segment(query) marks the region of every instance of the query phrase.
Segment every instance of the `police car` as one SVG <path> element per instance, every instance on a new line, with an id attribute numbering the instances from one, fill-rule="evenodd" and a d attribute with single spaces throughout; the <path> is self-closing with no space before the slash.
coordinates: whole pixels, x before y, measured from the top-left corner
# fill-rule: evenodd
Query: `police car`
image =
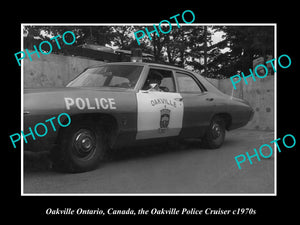
<path id="1" fill-rule="evenodd" d="M 248 103 L 244 100 L 229 96 L 221 92 L 203 77 L 193 72 L 177 67 L 152 63 L 132 62 L 124 62 L 120 63 L 109 63 L 87 68 L 63 88 L 37 89 L 25 90 L 24 99 L 24 130 L 29 127 L 52 116 L 56 116 L 63 112 L 71 116 L 71 124 L 67 127 L 59 127 L 55 132 L 51 131 L 45 136 L 25 145 L 25 150 L 36 151 L 49 149 L 55 166 L 70 172 L 81 172 L 94 169 L 102 160 L 107 150 L 124 146 L 133 145 L 143 142 L 163 141 L 169 138 L 201 138 L 204 146 L 212 149 L 220 147 L 224 141 L 225 135 L 225 130 L 231 130 L 244 126 L 252 119 L 254 112 Z"/>

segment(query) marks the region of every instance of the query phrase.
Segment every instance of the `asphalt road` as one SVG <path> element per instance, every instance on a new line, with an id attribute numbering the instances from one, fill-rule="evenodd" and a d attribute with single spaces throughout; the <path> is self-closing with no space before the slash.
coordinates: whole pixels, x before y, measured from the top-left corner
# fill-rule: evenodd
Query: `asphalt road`
<path id="1" fill-rule="evenodd" d="M 84 173 L 74 174 L 66 174 L 53 171 L 47 154 L 26 154 L 24 158 L 24 194 L 30 194 L 34 193 L 45 194 L 60 194 L 64 193 L 79 194 L 87 193 L 98 194 L 111 194 L 115 193 L 122 194 L 158 194 L 156 193 L 179 194 L 187 193 L 194 194 L 212 194 L 216 193 L 245 194 L 251 193 L 258 194 L 274 194 L 274 156 L 268 159 L 263 159 L 259 162 L 253 157 L 254 164 L 250 165 L 248 160 L 240 166 L 243 168 L 239 170 L 235 161 L 234 157 L 240 154 L 245 154 L 246 151 L 253 152 L 253 148 L 258 148 L 262 145 L 274 140 L 274 133 L 272 132 L 238 129 L 226 133 L 226 138 L 224 144 L 220 149 L 212 150 L 199 147 L 199 141 L 195 140 L 189 140 L 179 144 L 149 146 L 124 149 L 111 153 L 106 161 L 96 170 Z"/>

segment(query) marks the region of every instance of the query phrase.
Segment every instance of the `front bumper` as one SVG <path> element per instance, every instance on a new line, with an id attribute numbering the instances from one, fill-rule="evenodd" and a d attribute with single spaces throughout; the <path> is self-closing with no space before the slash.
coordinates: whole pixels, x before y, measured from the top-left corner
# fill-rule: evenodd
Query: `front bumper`
<path id="1" fill-rule="evenodd" d="M 31 128 L 33 135 L 29 135 L 26 137 L 27 143 L 26 143 L 24 139 L 24 151 L 40 152 L 41 151 L 49 151 L 54 147 L 55 147 L 58 134 L 58 128 L 55 132 L 49 123 L 45 123 L 45 119 L 46 120 L 52 117 L 48 115 L 30 115 L 30 113 L 26 113 L 25 115 L 24 113 L 24 126 L 23 131 L 24 135 L 26 135 L 30 133 L 29 127 Z M 44 136 L 40 137 L 35 133 L 35 125 L 39 123 L 44 123 L 47 127 L 47 132 Z"/>

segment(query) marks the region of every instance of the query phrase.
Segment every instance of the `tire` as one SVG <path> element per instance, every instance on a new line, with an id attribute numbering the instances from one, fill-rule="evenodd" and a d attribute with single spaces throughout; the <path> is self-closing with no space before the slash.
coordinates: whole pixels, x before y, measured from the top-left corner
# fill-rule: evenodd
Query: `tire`
<path id="1" fill-rule="evenodd" d="M 86 121 L 75 121 L 68 127 L 63 129 L 59 137 L 59 148 L 57 148 L 51 152 L 51 156 L 53 163 L 54 169 L 61 171 L 74 173 L 90 171 L 96 168 L 104 157 L 107 148 L 104 140 L 103 133 L 101 129 L 99 124 L 92 121 Z"/>
<path id="2" fill-rule="evenodd" d="M 202 145 L 207 148 L 214 149 L 221 147 L 225 139 L 225 122 L 223 118 L 218 116 L 215 116 L 211 121 L 211 122 L 208 129 L 205 134 L 202 140 Z"/>

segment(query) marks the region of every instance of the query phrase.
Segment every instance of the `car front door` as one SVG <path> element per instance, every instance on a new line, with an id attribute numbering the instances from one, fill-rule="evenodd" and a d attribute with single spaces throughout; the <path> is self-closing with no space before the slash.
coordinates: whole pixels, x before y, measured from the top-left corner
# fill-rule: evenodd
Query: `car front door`
<path id="1" fill-rule="evenodd" d="M 183 107 L 182 96 L 176 92 L 174 76 L 172 70 L 163 69 L 159 68 L 149 68 L 148 75 L 144 85 L 136 94 L 137 96 L 137 132 L 136 139 L 138 140 L 154 138 L 158 138 L 174 136 L 178 136 L 181 131 L 183 119 Z M 150 88 L 150 84 L 148 78 L 151 73 L 160 74 L 162 78 L 161 82 L 157 88 Z"/>
<path id="2" fill-rule="evenodd" d="M 183 119 L 183 125 L 181 133 L 181 137 L 199 137 L 203 135 L 206 129 L 209 125 L 211 117 L 214 111 L 215 105 L 214 101 L 215 101 L 213 94 L 207 92 L 201 83 L 192 74 L 180 71 L 176 71 L 176 79 L 179 92 L 183 99 L 184 108 Z"/>

